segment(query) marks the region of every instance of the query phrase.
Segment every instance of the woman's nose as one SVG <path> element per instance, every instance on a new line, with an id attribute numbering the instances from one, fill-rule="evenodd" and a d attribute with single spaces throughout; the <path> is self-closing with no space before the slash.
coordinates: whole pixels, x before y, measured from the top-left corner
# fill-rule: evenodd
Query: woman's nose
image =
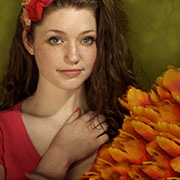
<path id="1" fill-rule="evenodd" d="M 77 64 L 79 62 L 80 58 L 79 52 L 78 48 L 76 44 L 69 44 L 66 48 L 65 61 L 66 63 L 71 64 Z"/>

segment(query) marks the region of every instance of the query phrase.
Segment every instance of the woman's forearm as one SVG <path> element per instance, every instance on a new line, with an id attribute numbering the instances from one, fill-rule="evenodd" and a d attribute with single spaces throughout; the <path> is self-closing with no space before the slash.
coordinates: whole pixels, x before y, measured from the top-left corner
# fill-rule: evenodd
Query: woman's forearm
<path id="1" fill-rule="evenodd" d="M 34 179 L 32 180 L 37 180 L 35 179 L 42 180 L 51 180 L 49 179 L 56 180 L 64 180 L 66 175 L 67 171 L 71 164 L 66 156 L 66 152 L 61 152 L 59 149 L 52 147 L 50 148 L 49 148 L 39 163 L 35 170 L 31 174 L 27 176 L 29 179 L 33 177 Z M 59 160 L 57 162 L 57 159 L 61 159 Z"/>

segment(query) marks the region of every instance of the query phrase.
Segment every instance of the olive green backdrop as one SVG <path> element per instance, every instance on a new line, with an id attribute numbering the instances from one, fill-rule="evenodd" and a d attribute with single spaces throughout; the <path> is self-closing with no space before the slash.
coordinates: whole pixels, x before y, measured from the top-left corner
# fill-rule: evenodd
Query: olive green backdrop
<path id="1" fill-rule="evenodd" d="M 166 66 L 170 64 L 176 66 L 180 66 L 180 0 L 124 0 L 125 10 L 129 16 L 130 26 L 130 30 L 127 38 L 129 42 L 135 61 L 134 63 L 135 67 L 135 71 L 138 77 L 143 84 L 144 89 L 147 89 L 154 81 L 156 77 L 166 70 Z M 8 53 L 12 38 L 15 28 L 16 20 L 19 13 L 20 9 L 21 0 L 0 0 L 0 76 L 8 59 Z"/>

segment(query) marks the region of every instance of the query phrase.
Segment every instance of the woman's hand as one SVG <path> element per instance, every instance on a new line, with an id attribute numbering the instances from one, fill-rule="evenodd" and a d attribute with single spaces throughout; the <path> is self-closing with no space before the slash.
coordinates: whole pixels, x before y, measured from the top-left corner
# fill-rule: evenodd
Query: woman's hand
<path id="1" fill-rule="evenodd" d="M 108 141 L 109 138 L 107 134 L 102 134 L 107 130 L 108 126 L 106 122 L 105 124 L 105 120 L 104 116 L 100 115 L 97 115 L 93 112 L 91 111 L 87 113 L 80 117 L 79 116 L 80 112 L 76 112 L 71 115 L 71 116 L 65 124 L 60 130 L 55 137 L 52 142 L 51 146 L 58 149 L 61 151 L 65 152 L 65 155 L 71 164 L 72 163 L 86 157 L 97 150 L 101 145 Z"/>
<path id="2" fill-rule="evenodd" d="M 53 140 L 47 151 L 38 165 L 34 171 L 34 173 L 27 176 L 30 179 L 37 174 L 41 174 L 52 179 L 61 179 L 63 180 L 66 175 L 66 173 L 71 164 L 88 156 L 94 152 L 103 144 L 108 141 L 109 138 L 107 134 L 102 134 L 107 130 L 108 126 L 105 122 L 105 118 L 101 115 L 97 115 L 91 111 L 85 114 L 80 117 L 80 110 L 73 113 L 66 122 L 56 135 Z"/>

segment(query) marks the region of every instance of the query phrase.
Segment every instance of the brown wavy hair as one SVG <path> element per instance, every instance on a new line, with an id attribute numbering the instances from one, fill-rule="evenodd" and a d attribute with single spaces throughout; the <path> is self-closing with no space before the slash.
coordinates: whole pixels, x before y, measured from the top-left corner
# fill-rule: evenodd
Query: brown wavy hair
<path id="1" fill-rule="evenodd" d="M 136 85 L 136 80 L 132 70 L 133 64 L 133 60 L 125 39 L 126 32 L 128 31 L 128 23 L 126 14 L 123 11 L 123 3 L 119 0 L 55 0 L 44 10 L 44 14 L 48 11 L 54 10 L 54 8 L 61 8 L 67 6 L 78 8 L 87 8 L 91 9 L 95 12 L 97 24 L 97 57 L 92 74 L 85 82 L 86 94 L 87 102 L 90 110 L 95 111 L 104 115 L 109 126 L 109 128 L 107 132 L 110 136 L 112 138 L 118 134 L 118 130 L 121 126 L 123 119 L 122 115 L 123 111 L 122 107 L 118 104 L 118 99 L 126 90 L 128 85 Z M 18 20 L 16 31 L 10 50 L 10 60 L 6 71 L 0 84 L 0 109 L 3 110 L 10 108 L 18 102 L 32 95 L 36 90 L 38 79 L 38 70 L 34 56 L 30 55 L 24 47 L 22 37 L 23 29 L 19 19 Z M 42 21 L 37 22 L 33 22 L 28 35 L 29 40 L 33 40 L 33 30 L 36 25 Z"/>

